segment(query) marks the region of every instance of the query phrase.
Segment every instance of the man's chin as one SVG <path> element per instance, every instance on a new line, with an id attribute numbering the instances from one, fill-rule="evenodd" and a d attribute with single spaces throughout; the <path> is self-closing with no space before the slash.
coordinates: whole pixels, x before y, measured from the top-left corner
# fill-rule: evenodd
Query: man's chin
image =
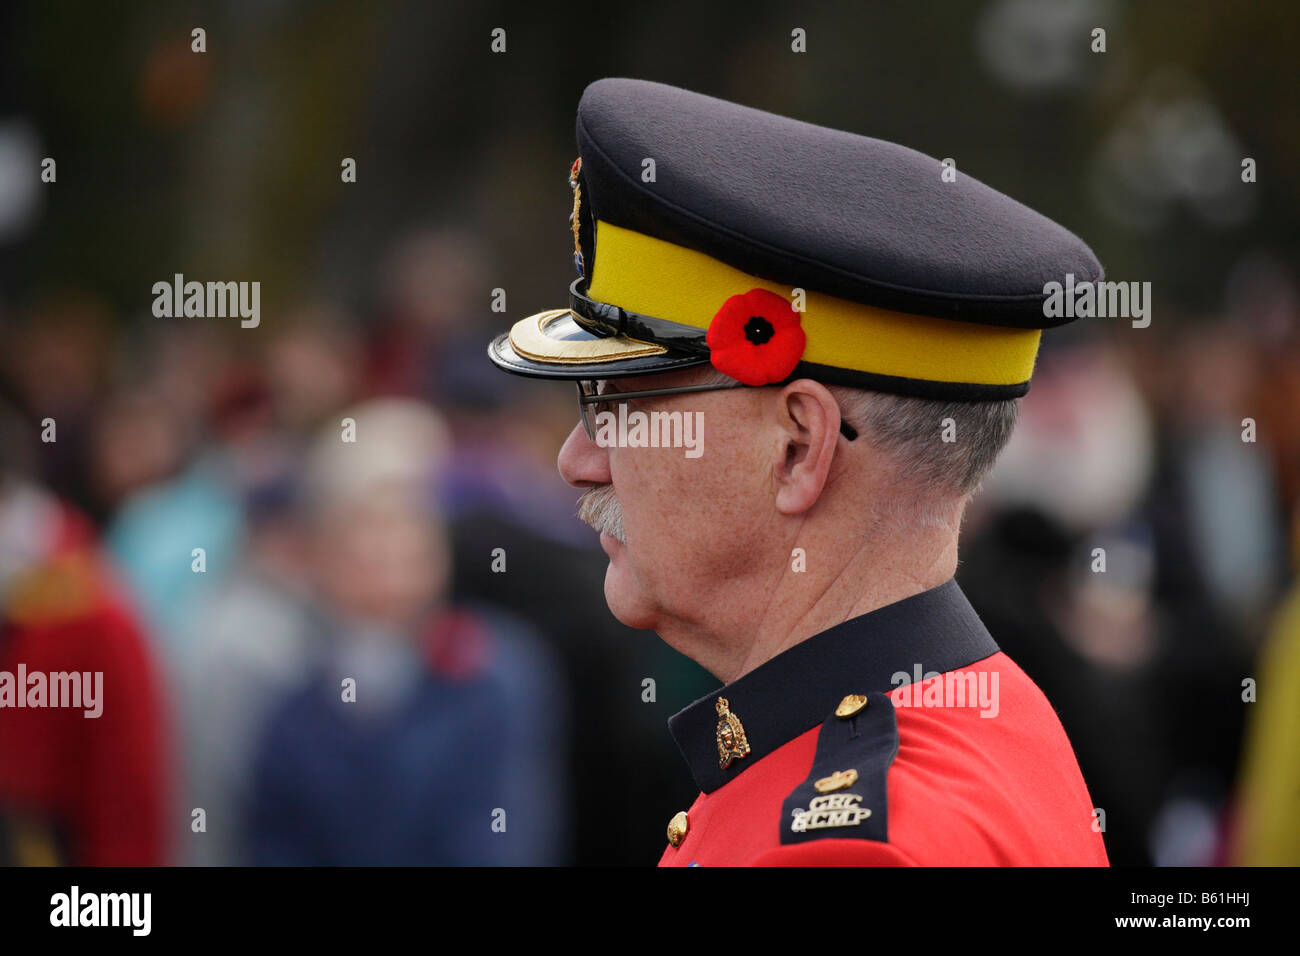
<path id="1" fill-rule="evenodd" d="M 604 584 L 604 592 L 608 607 L 615 618 L 624 625 L 636 629 L 653 629 L 656 618 L 652 610 L 638 595 L 635 587 L 627 579 L 628 573 L 626 569 L 617 566 L 611 554 L 611 560 L 606 572 Z M 622 545 L 612 539 L 615 549 L 621 549 Z M 602 534 L 602 545 L 605 538 Z"/>

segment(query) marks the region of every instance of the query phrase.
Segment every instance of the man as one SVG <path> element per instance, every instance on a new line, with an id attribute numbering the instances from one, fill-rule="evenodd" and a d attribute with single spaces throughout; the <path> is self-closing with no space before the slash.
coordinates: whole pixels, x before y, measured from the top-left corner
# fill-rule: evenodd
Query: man
<path id="1" fill-rule="evenodd" d="M 569 308 L 528 317 L 489 345 L 490 358 L 509 373 L 577 381 L 582 419 L 559 452 L 561 476 L 584 491 L 580 509 L 610 557 L 604 593 L 617 619 L 655 632 L 726 684 L 671 718 L 670 727 L 702 793 L 671 821 L 661 865 L 828 864 L 1106 864 L 1100 828 L 1069 742 L 1049 703 L 986 631 L 953 579 L 962 511 L 1014 426 L 1016 400 L 1027 391 L 1042 327 L 1045 282 L 1100 279 L 1096 258 L 1073 234 L 969 177 L 945 175 L 941 163 L 894 144 L 829 130 L 653 83 L 607 78 L 588 87 L 577 110 L 580 159 L 573 165 L 575 261 Z"/>

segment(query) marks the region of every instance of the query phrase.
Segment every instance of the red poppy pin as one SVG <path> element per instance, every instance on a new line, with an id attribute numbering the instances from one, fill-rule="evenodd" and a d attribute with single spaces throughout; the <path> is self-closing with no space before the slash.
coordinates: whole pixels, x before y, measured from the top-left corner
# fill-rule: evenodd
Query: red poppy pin
<path id="1" fill-rule="evenodd" d="M 712 319 L 706 337 L 713 367 L 746 385 L 757 386 L 780 382 L 790 375 L 802 356 L 806 341 L 799 314 L 786 299 L 767 290 L 753 289 L 746 293 L 734 295 L 725 302 Z"/>

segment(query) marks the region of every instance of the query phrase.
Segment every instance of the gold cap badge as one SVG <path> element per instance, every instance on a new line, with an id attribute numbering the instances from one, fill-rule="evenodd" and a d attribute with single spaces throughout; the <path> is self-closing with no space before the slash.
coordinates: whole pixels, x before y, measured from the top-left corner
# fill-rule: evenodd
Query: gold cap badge
<path id="1" fill-rule="evenodd" d="M 716 738 L 719 755 L 720 768 L 726 769 L 734 759 L 746 757 L 751 751 L 744 728 L 738 717 L 730 712 L 728 699 L 719 697 L 715 704 L 719 719 L 716 732 Z"/>

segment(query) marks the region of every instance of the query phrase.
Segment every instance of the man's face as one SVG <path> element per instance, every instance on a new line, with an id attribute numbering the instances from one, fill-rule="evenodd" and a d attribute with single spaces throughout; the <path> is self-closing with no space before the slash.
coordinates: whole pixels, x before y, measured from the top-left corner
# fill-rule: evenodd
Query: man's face
<path id="1" fill-rule="evenodd" d="M 762 547 L 774 518 L 770 449 L 763 449 L 761 391 L 742 388 L 628 400 L 628 416 L 635 412 L 680 412 L 702 427 L 702 454 L 692 459 L 683 447 L 603 447 L 589 438 L 580 422 L 572 429 L 559 454 L 558 467 L 566 482 L 585 489 L 580 514 L 601 533 L 601 544 L 611 560 L 605 580 L 605 597 L 615 617 L 631 627 L 659 629 L 676 621 L 697 623 L 752 589 L 727 587 L 770 566 Z M 600 392 L 611 396 L 611 405 L 597 407 L 618 413 L 617 393 L 698 384 L 700 373 L 690 371 L 600 381 Z"/>

